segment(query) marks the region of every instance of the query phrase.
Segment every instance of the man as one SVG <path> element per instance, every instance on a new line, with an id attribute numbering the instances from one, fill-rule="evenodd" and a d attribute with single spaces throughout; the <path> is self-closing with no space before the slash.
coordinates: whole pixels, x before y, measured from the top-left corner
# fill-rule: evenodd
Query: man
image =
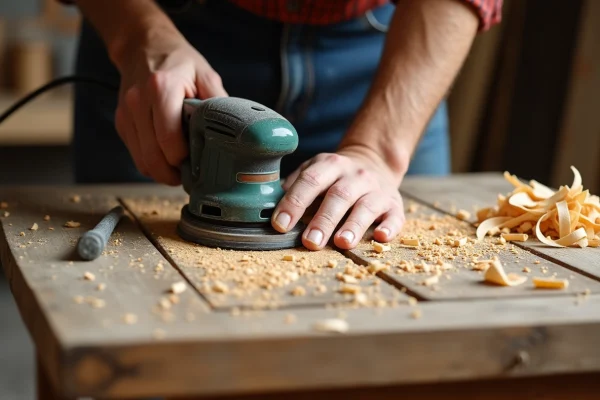
<path id="1" fill-rule="evenodd" d="M 405 219 L 398 187 L 406 174 L 447 174 L 449 170 L 449 147 L 445 96 L 468 53 L 475 35 L 500 22 L 502 0 L 396 0 L 392 3 L 383 0 L 329 1 L 307 0 L 127 0 L 73 0 L 84 16 L 76 73 L 120 83 L 119 96 L 85 86 L 76 88 L 74 149 L 78 182 L 134 181 L 148 179 L 170 185 L 180 185 L 178 166 L 188 154 L 180 124 L 182 100 L 187 97 L 237 96 L 252 99 L 278 111 L 295 125 L 300 138 L 298 151 L 282 160 L 282 174 L 286 193 L 273 214 L 273 227 L 282 232 L 292 228 L 316 197 L 324 196 L 322 204 L 302 236 L 307 249 L 321 250 L 332 236 L 336 245 L 344 249 L 354 248 L 372 222 L 378 222 L 373 238 L 386 243 L 398 235 Z M 347 216 L 339 230 L 334 228 Z"/>

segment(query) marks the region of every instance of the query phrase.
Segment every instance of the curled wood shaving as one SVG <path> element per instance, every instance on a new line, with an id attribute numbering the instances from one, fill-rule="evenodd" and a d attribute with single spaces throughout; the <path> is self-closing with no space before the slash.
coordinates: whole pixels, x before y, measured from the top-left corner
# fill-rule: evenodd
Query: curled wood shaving
<path id="1" fill-rule="evenodd" d="M 71 221 L 67 221 L 64 225 L 65 227 L 74 228 L 79 227 L 81 224 L 79 222 Z"/>
<path id="2" fill-rule="evenodd" d="M 504 178 L 516 188 L 506 195 L 498 195 L 497 206 L 480 209 L 477 213 L 478 225 L 476 234 L 479 241 L 487 235 L 496 235 L 504 230 L 510 234 L 523 234 L 532 230 L 538 240 L 547 245 L 554 247 L 568 247 L 572 246 L 589 247 L 591 241 L 594 246 L 600 239 L 600 197 L 590 194 L 588 190 L 584 190 L 580 173 L 575 167 L 571 166 L 574 176 L 571 186 L 562 186 L 555 191 L 533 180 L 527 184 L 521 181 L 517 177 L 505 171 Z M 504 239 L 509 240 L 508 236 L 503 234 Z"/>

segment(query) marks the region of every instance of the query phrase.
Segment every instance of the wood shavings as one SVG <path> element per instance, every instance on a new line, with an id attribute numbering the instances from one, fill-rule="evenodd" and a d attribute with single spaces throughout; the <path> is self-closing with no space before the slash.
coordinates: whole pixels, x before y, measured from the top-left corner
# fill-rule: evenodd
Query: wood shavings
<path id="1" fill-rule="evenodd" d="M 358 281 L 354 276 L 347 274 L 340 274 L 338 278 L 337 279 L 345 283 L 354 284 L 358 283 Z"/>
<path id="2" fill-rule="evenodd" d="M 389 269 L 389 266 L 377 260 L 371 262 L 367 268 L 369 273 L 374 274 L 376 274 L 381 271 Z"/>
<path id="3" fill-rule="evenodd" d="M 29 229 L 33 231 L 37 231 L 38 229 L 38 225 L 37 223 L 33 223 L 33 224 Z"/>
<path id="4" fill-rule="evenodd" d="M 327 263 L 327 267 L 331 268 L 335 268 L 337 265 L 337 261 L 335 260 L 329 260 Z"/>
<path id="5" fill-rule="evenodd" d="M 418 247 L 420 244 L 419 239 L 415 238 L 402 238 L 401 241 L 402 244 L 408 246 Z"/>
<path id="6" fill-rule="evenodd" d="M 569 285 L 569 281 L 565 279 L 548 278 L 542 277 L 533 277 L 533 283 L 535 288 L 550 289 L 566 289 Z"/>
<path id="7" fill-rule="evenodd" d="M 455 247 L 459 247 L 463 246 L 467 244 L 467 237 L 462 237 L 462 238 L 454 240 L 452 243 L 453 246 Z"/>
<path id="8" fill-rule="evenodd" d="M 506 274 L 502 265 L 500 261 L 497 258 L 489 262 L 489 267 L 486 269 L 484 277 L 485 282 L 486 282 L 502 286 L 517 286 L 523 284 L 528 278 L 515 274 Z"/>
<path id="9" fill-rule="evenodd" d="M 438 283 L 439 283 L 439 277 L 438 275 L 434 275 L 427 278 L 423 281 L 421 283 L 422 285 L 427 286 L 432 286 Z"/>
<path id="10" fill-rule="evenodd" d="M 416 319 L 420 319 L 422 316 L 422 311 L 419 309 L 413 309 L 415 310 L 411 311 L 411 315 L 410 313 L 411 318 Z"/>
<path id="11" fill-rule="evenodd" d="M 533 180 L 527 184 L 521 181 L 517 177 L 506 172 L 504 174 L 505 179 L 514 186 L 514 190 L 506 195 L 498 195 L 497 206 L 481 209 L 477 212 L 478 224 L 476 235 L 479 240 L 489 234 L 493 235 L 504 229 L 511 233 L 523 233 L 532 231 L 537 239 L 548 246 L 557 247 L 588 247 L 591 240 L 595 244 L 600 234 L 600 197 L 590 194 L 588 190 L 584 190 L 580 173 L 575 167 L 571 166 L 574 177 L 572 184 L 568 186 L 564 185 L 555 191 Z"/>
<path id="12" fill-rule="evenodd" d="M 408 304 L 411 306 L 415 306 L 418 302 L 418 300 L 414 297 L 410 296 L 408 299 Z"/>
<path id="13" fill-rule="evenodd" d="M 71 228 L 75 228 L 80 227 L 81 224 L 78 222 L 72 221 L 68 221 L 63 225 L 66 227 Z"/>
<path id="14" fill-rule="evenodd" d="M 334 318 L 330 319 L 327 319 L 317 322 L 312 325 L 313 330 L 322 332 L 337 333 L 344 333 L 349 330 L 349 326 L 348 322 L 342 319 Z"/>
<path id="15" fill-rule="evenodd" d="M 187 286 L 185 282 L 181 281 L 180 281 L 172 284 L 170 290 L 173 294 L 180 294 L 184 292 L 186 290 Z"/>
<path id="16" fill-rule="evenodd" d="M 4 211 L 2 215 L 6 218 L 10 216 L 10 213 L 8 211 Z"/>
<path id="17" fill-rule="evenodd" d="M 96 289 L 99 291 L 104 291 L 106 288 L 106 284 L 104 283 L 100 283 L 98 284 Z"/>
<path id="18" fill-rule="evenodd" d="M 295 255 L 287 254 L 283 256 L 283 261 L 296 261 L 296 259 Z"/>
<path id="19" fill-rule="evenodd" d="M 50 215 L 45 215 L 43 218 L 44 221 L 50 221 L 51 218 Z"/>

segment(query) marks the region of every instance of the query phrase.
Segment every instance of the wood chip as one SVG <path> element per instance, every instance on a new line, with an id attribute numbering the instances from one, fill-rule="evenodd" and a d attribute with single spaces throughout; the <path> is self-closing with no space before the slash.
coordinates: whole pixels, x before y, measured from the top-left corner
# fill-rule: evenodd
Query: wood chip
<path id="1" fill-rule="evenodd" d="M 355 294 L 360 292 L 361 291 L 361 287 L 359 285 L 347 284 L 343 284 L 340 288 L 339 292 L 345 294 Z"/>
<path id="2" fill-rule="evenodd" d="M 373 249 L 375 252 L 380 253 L 386 252 L 391 250 L 391 247 L 392 246 L 373 241 L 372 243 Z"/>
<path id="3" fill-rule="evenodd" d="M 327 319 L 317 322 L 312 325 L 312 328 L 317 331 L 323 332 L 338 333 L 344 333 L 349 330 L 349 326 L 348 322 L 342 319 L 333 318 L 331 319 Z"/>
<path id="4" fill-rule="evenodd" d="M 416 247 L 420 245 L 419 239 L 415 238 L 402 238 L 401 241 L 402 244 L 408 246 L 412 246 Z"/>
<path id="5" fill-rule="evenodd" d="M 3 201 L 1 202 L 0 203 L 0 209 L 7 209 L 8 207 L 8 203 L 4 201 Z"/>
<path id="6" fill-rule="evenodd" d="M 489 267 L 485 273 L 484 279 L 486 282 L 502 286 L 515 286 L 523 284 L 528 278 L 515 274 L 506 274 L 502 265 L 500 261 L 496 258 L 490 263 Z"/>
<path id="7" fill-rule="evenodd" d="M 249 262 L 251 260 L 249 256 L 247 255 L 243 255 L 240 260 L 240 261 L 245 262 Z"/>
<path id="8" fill-rule="evenodd" d="M 10 216 L 10 213 L 8 211 L 4 211 L 3 213 L 3 217 L 5 217 L 5 218 Z"/>
<path id="9" fill-rule="evenodd" d="M 528 267 L 524 267 L 522 271 L 526 273 L 532 272 L 530 271 L 532 270 Z"/>
<path id="10" fill-rule="evenodd" d="M 80 227 L 81 224 L 79 222 L 71 221 L 67 221 L 64 225 L 65 227 L 74 228 Z"/>
<path id="11" fill-rule="evenodd" d="M 286 261 L 296 261 L 296 259 L 295 255 L 287 254 L 283 256 L 283 260 Z"/>
<path id="12" fill-rule="evenodd" d="M 136 324 L 138 320 L 138 318 L 136 314 L 130 313 L 128 313 L 123 316 L 123 320 L 126 324 L 131 325 Z"/>
<path id="13" fill-rule="evenodd" d="M 39 230 L 38 229 L 38 225 L 37 223 L 33 223 L 33 225 L 28 229 L 35 231 Z"/>
<path id="14" fill-rule="evenodd" d="M 170 289 L 173 294 L 179 294 L 183 293 L 186 289 L 187 287 L 186 283 L 182 281 L 180 281 L 172 284 Z"/>
<path id="15" fill-rule="evenodd" d="M 456 215 L 457 218 L 461 220 L 467 220 L 471 217 L 471 213 L 470 213 L 467 211 L 462 209 L 458 211 L 458 212 Z"/>
<path id="16" fill-rule="evenodd" d="M 106 284 L 104 283 L 99 283 L 97 286 L 97 290 L 100 291 L 104 291 L 106 288 Z"/>
<path id="17" fill-rule="evenodd" d="M 338 264 L 336 260 L 330 260 L 327 262 L 327 266 L 330 268 L 335 268 L 337 265 Z"/>
<path id="18" fill-rule="evenodd" d="M 76 203 L 80 203 L 81 201 L 81 196 L 76 194 L 70 197 L 71 202 Z"/>
<path id="19" fill-rule="evenodd" d="M 371 262 L 367 268 L 368 272 L 372 274 L 376 274 L 381 271 L 389 269 L 389 266 L 377 260 Z"/>
<path id="20" fill-rule="evenodd" d="M 51 218 L 50 215 L 45 215 L 43 219 L 45 221 L 50 221 Z"/>
<path id="21" fill-rule="evenodd" d="M 434 275 L 427 278 L 423 281 L 421 283 L 422 285 L 427 286 L 432 286 L 438 283 L 439 283 L 439 277 L 438 275 Z"/>
<path id="22" fill-rule="evenodd" d="M 338 279 L 339 280 L 345 283 L 354 284 L 358 283 L 358 281 L 354 276 L 346 274 L 341 274 Z"/>
<path id="23" fill-rule="evenodd" d="M 224 283 L 220 281 L 217 281 L 213 284 L 212 289 L 213 291 L 219 293 L 227 293 L 229 290 L 228 286 Z"/>
<path id="24" fill-rule="evenodd" d="M 543 277 L 533 277 L 533 283 L 536 288 L 551 289 L 563 289 L 568 288 L 570 282 L 566 279 L 547 278 Z"/>
<path id="25" fill-rule="evenodd" d="M 94 299 L 91 299 L 90 303 L 93 308 L 103 308 L 107 305 L 106 304 L 105 300 L 97 298 L 92 298 Z"/>
<path id="26" fill-rule="evenodd" d="M 505 233 L 501 234 L 501 237 L 507 241 L 517 241 L 522 242 L 527 241 L 528 237 L 528 235 L 523 233 Z"/>
<path id="27" fill-rule="evenodd" d="M 408 299 L 408 304 L 411 306 L 415 306 L 418 302 L 418 300 L 414 297 L 410 296 Z"/>
<path id="28" fill-rule="evenodd" d="M 462 238 L 454 240 L 453 242 L 453 246 L 456 247 L 461 247 L 465 245 L 466 245 L 467 241 L 468 241 L 467 237 L 462 237 Z"/>
<path id="29" fill-rule="evenodd" d="M 414 309 L 411 313 L 411 318 L 416 319 L 420 319 L 422 316 L 422 311 L 419 309 Z"/>
<path id="30" fill-rule="evenodd" d="M 297 320 L 296 316 L 293 314 L 287 314 L 284 319 L 284 322 L 289 325 L 290 324 L 294 324 Z"/>
<path id="31" fill-rule="evenodd" d="M 306 290 L 305 288 L 301 286 L 297 286 L 291 291 L 291 295 L 296 296 L 305 296 L 306 294 Z"/>
<path id="32" fill-rule="evenodd" d="M 19 236 L 25 236 L 25 232 L 21 232 L 20 231 Z"/>
<path id="33" fill-rule="evenodd" d="M 94 281 L 96 278 L 94 274 L 90 272 L 85 272 L 83 277 L 84 277 L 85 280 Z"/>

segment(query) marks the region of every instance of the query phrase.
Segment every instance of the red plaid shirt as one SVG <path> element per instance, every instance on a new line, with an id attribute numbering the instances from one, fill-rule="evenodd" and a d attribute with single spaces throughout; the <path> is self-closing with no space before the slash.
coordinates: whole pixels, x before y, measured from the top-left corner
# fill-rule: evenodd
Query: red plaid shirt
<path id="1" fill-rule="evenodd" d="M 271 19 L 286 23 L 323 24 L 331 24 L 354 18 L 362 15 L 369 10 L 389 2 L 396 3 L 398 0 L 291 0 L 228 0 L 238 6 L 252 13 Z M 501 21 L 501 15 L 503 0 L 461 0 L 471 5 L 478 16 L 480 21 L 479 30 L 484 31 Z M 62 3 L 72 4 L 75 0 L 56 0 Z"/>

